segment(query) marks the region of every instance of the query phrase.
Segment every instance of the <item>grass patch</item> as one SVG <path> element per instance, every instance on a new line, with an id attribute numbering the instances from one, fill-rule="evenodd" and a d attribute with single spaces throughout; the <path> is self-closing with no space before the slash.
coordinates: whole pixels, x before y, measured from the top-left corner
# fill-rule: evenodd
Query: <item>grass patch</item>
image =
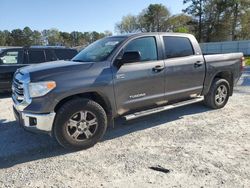
<path id="1" fill-rule="evenodd" d="M 250 66 L 250 57 L 245 57 L 245 62 L 246 66 Z"/>

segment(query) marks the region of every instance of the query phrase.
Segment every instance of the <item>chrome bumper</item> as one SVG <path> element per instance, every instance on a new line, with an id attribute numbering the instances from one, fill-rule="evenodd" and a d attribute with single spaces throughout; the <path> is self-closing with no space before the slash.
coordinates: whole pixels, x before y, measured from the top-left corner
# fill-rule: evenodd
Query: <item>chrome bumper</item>
<path id="1" fill-rule="evenodd" d="M 15 109 L 15 106 L 14 108 L 14 112 L 16 119 L 19 123 L 22 126 L 26 129 L 30 131 L 37 132 L 44 132 L 51 133 L 52 131 L 53 124 L 56 113 L 53 112 L 48 114 L 33 114 L 29 113 L 21 112 Z"/>

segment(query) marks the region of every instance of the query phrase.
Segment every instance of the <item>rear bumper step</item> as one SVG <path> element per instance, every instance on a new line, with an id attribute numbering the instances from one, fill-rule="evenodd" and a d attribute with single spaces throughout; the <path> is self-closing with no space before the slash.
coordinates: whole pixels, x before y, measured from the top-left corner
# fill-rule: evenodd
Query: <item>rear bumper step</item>
<path id="1" fill-rule="evenodd" d="M 125 120 L 130 120 L 145 116 L 156 113 L 172 109 L 183 106 L 191 104 L 200 102 L 204 100 L 204 97 L 198 97 L 196 98 L 180 102 L 174 104 L 168 105 L 161 107 L 159 107 L 148 110 L 138 112 L 124 116 Z"/>

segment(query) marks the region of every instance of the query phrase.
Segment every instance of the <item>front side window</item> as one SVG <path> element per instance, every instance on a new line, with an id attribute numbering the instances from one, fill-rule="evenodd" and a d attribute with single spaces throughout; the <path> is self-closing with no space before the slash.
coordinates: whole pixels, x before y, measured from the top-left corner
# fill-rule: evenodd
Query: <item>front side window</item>
<path id="1" fill-rule="evenodd" d="M 40 63 L 45 62 L 45 58 L 44 51 L 42 50 L 29 50 L 29 63 L 32 64 Z"/>
<path id="2" fill-rule="evenodd" d="M 23 55 L 23 51 L 21 50 L 9 50 L 5 52 L 3 52 L 0 56 L 0 64 L 21 64 L 22 62 Z"/>
<path id="3" fill-rule="evenodd" d="M 107 38 L 101 39 L 95 42 L 84 49 L 72 59 L 73 61 L 80 62 L 99 62 L 107 60 L 107 59 L 111 54 L 125 39 L 125 37 L 109 37 Z"/>
<path id="4" fill-rule="evenodd" d="M 165 49 L 166 58 L 184 57 L 187 56 L 194 55 L 194 51 L 191 43 L 189 39 L 184 37 L 175 37 L 169 36 L 167 37 L 163 37 Z"/>
<path id="5" fill-rule="evenodd" d="M 139 38 L 132 41 L 125 47 L 124 52 L 137 51 L 140 53 L 141 57 L 141 61 L 153 61 L 158 59 L 157 51 L 156 40 L 155 42 L 155 37 L 142 37 L 144 38 Z"/>
<path id="6" fill-rule="evenodd" d="M 54 50 L 56 55 L 59 60 L 71 60 L 77 53 L 77 51 L 76 50 L 66 49 L 56 49 Z"/>

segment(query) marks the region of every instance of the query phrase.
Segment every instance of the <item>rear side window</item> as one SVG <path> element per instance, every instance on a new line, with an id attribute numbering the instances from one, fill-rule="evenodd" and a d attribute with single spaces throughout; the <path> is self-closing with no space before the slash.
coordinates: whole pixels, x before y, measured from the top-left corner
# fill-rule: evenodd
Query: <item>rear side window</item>
<path id="1" fill-rule="evenodd" d="M 0 64 L 21 64 L 23 60 L 23 50 L 8 50 L 4 52 L 0 55 Z"/>
<path id="2" fill-rule="evenodd" d="M 56 49 L 54 50 L 56 55 L 59 60 L 71 60 L 77 53 L 77 51 L 76 50 L 66 49 Z"/>
<path id="3" fill-rule="evenodd" d="M 45 50 L 46 57 L 46 61 L 56 61 L 57 59 L 57 58 L 54 53 L 53 50 Z"/>
<path id="4" fill-rule="evenodd" d="M 139 38 L 132 41 L 126 46 L 124 50 L 125 52 L 134 51 L 139 51 L 141 55 L 141 61 L 151 61 L 156 60 L 158 59 L 157 50 L 156 42 L 154 37 L 142 37 L 144 38 Z"/>
<path id="5" fill-rule="evenodd" d="M 167 36 L 169 37 L 163 37 L 165 49 L 166 58 L 184 57 L 187 56 L 194 55 L 194 51 L 191 43 L 189 39 L 184 37 L 173 37 Z"/>
<path id="6" fill-rule="evenodd" d="M 46 61 L 45 59 L 45 55 L 43 50 L 29 50 L 29 63 L 32 64 L 41 63 Z"/>

